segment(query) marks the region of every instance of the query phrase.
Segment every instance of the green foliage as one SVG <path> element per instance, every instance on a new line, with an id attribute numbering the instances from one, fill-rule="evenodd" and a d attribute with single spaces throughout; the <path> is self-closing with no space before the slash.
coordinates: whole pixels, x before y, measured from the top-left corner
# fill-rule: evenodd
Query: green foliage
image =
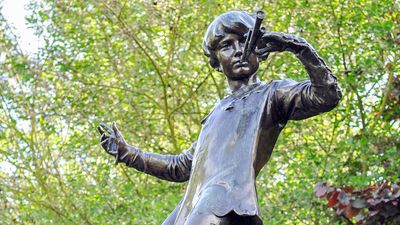
<path id="1" fill-rule="evenodd" d="M 399 87 L 400 25 L 399 2 L 390 0 L 320 1 L 311 0 L 247 1 L 160 1 L 155 0 L 113 1 L 44 0 L 31 2 L 29 8 L 32 13 L 26 20 L 45 43 L 36 55 L 26 55 L 20 50 L 16 39 L 6 21 L 0 15 L 0 106 L 0 221 L 10 224 L 160 224 L 182 197 L 186 185 L 161 181 L 120 165 L 114 167 L 113 160 L 101 149 L 95 127 L 100 122 L 116 121 L 128 142 L 149 151 L 165 154 L 179 153 L 195 141 L 200 130 L 200 121 L 208 112 L 218 99 L 227 94 L 224 76 L 210 68 L 201 48 L 202 37 L 209 23 L 218 15 L 229 10 L 240 9 L 250 11 L 261 8 L 267 13 L 266 24 L 270 30 L 292 33 L 303 37 L 313 45 L 334 71 L 345 94 L 338 108 L 329 113 L 304 121 L 290 122 L 280 137 L 270 161 L 259 176 L 257 185 L 262 217 L 266 224 L 340 224 L 344 222 L 331 211 L 324 204 L 313 197 L 313 187 L 320 180 L 337 185 L 365 186 L 372 182 L 397 180 L 400 168 L 399 145 Z M 272 54 L 259 70 L 262 80 L 289 78 L 297 80 L 307 79 L 306 73 L 296 58 L 288 53 Z"/>

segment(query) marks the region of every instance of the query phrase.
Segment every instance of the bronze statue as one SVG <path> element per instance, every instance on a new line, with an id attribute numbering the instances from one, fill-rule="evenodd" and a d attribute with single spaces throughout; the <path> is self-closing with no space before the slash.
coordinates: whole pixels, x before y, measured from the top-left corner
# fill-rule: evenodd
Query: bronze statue
<path id="1" fill-rule="evenodd" d="M 98 128 L 101 138 L 101 144 L 106 152 L 116 157 L 116 163 L 123 162 L 128 166 L 162 179 L 177 182 L 189 181 L 186 192 L 182 200 L 165 221 L 163 225 L 233 225 L 238 224 L 261 225 L 257 200 L 255 182 L 256 177 L 269 158 L 280 133 L 288 121 L 305 119 L 331 110 L 337 105 L 342 95 L 335 77 L 324 61 L 304 39 L 290 34 L 271 32 L 266 32 L 264 28 L 255 26 L 256 15 L 238 11 L 231 11 L 218 16 L 208 27 L 203 42 L 204 53 L 209 57 L 211 66 L 224 74 L 227 78 L 231 93 L 220 101 L 202 121 L 202 127 L 198 140 L 180 155 L 162 155 L 145 152 L 126 143 L 114 122 L 111 128 L 102 123 Z M 310 80 L 298 82 L 289 79 L 275 80 L 265 83 L 261 82 L 257 76 L 259 62 L 267 58 L 269 53 L 288 51 L 296 55 L 308 72 Z M 247 58 L 243 57 L 245 45 L 250 45 L 250 39 L 255 39 L 256 46 L 250 50 Z M 259 33 L 258 37 L 248 38 L 252 33 Z M 263 14 L 259 12 L 257 17 L 263 19 Z"/>

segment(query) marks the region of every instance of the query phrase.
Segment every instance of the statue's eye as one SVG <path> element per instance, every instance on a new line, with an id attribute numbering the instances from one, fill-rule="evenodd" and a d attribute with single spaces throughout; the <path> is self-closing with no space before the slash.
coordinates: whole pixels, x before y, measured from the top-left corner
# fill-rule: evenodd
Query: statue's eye
<path id="1" fill-rule="evenodd" d="M 226 48 L 230 46 L 230 42 L 226 41 L 222 42 L 221 42 L 219 46 L 220 49 L 222 49 Z"/>

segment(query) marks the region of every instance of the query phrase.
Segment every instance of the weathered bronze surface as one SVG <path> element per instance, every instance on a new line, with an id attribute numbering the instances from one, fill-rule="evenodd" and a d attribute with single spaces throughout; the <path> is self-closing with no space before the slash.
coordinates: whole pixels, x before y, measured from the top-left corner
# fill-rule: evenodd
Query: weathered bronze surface
<path id="1" fill-rule="evenodd" d="M 145 152 L 126 143 L 114 122 L 112 128 L 100 123 L 101 145 L 108 153 L 116 157 L 116 163 L 121 162 L 138 170 L 165 180 L 180 182 L 189 181 L 186 192 L 182 200 L 165 221 L 163 225 L 209 225 L 262 224 L 259 214 L 255 184 L 256 177 L 269 158 L 280 133 L 288 121 L 305 119 L 331 110 L 337 105 L 342 95 L 335 77 L 324 61 L 304 39 L 290 34 L 271 32 L 267 32 L 262 28 L 255 28 L 255 15 L 237 11 L 231 11 L 217 17 L 208 28 L 203 41 L 203 52 L 209 57 L 211 66 L 220 71 L 226 76 L 232 93 L 219 102 L 202 122 L 202 127 L 198 140 L 180 155 L 162 155 Z M 296 55 L 308 72 L 310 80 L 299 82 L 288 79 L 271 81 L 264 83 L 257 78 L 259 62 L 267 58 L 269 53 L 288 51 Z M 249 34 L 249 29 L 260 29 L 261 34 L 257 39 L 256 48 L 249 54 L 247 59 L 242 60 L 246 38 Z"/>

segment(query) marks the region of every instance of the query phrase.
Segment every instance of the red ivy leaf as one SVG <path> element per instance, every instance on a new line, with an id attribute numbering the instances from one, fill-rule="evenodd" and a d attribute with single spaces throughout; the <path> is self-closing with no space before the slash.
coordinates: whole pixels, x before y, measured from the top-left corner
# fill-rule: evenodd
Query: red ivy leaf
<path id="1" fill-rule="evenodd" d="M 374 191 L 377 190 L 378 186 L 376 185 L 372 185 L 374 186 L 367 187 L 367 188 L 363 190 L 363 193 L 369 193 Z"/>
<path id="2" fill-rule="evenodd" d="M 346 186 L 341 188 L 344 192 L 348 193 L 352 193 L 354 189 L 353 188 L 349 186 Z"/>
<path id="3" fill-rule="evenodd" d="M 327 204 L 329 207 L 333 207 L 338 203 L 338 199 L 337 198 L 339 194 L 339 192 L 334 192 L 330 198 L 329 199 Z"/>
<path id="4" fill-rule="evenodd" d="M 339 203 L 338 209 L 341 210 L 345 209 L 347 206 L 348 205 L 344 205 Z"/>
<path id="5" fill-rule="evenodd" d="M 346 214 L 344 215 L 348 218 L 351 218 L 357 215 L 361 210 L 361 209 L 354 208 L 350 206 L 348 207 L 347 208 L 344 213 Z"/>
<path id="6" fill-rule="evenodd" d="M 351 187 L 344 187 L 338 188 L 329 186 L 325 183 L 320 183 L 316 186 L 315 191 L 316 195 L 321 198 L 325 196 L 328 200 L 327 205 L 335 209 L 337 214 L 344 216 L 349 219 L 355 217 L 357 224 L 365 224 L 363 223 L 373 224 L 379 219 L 383 219 L 396 222 L 393 224 L 399 224 L 398 220 L 393 220 L 395 217 L 400 219 L 400 186 L 397 184 L 382 183 L 378 185 L 372 185 L 362 190 L 355 190 Z"/>
<path id="7" fill-rule="evenodd" d="M 338 207 L 336 211 L 336 212 L 338 215 L 342 215 L 342 214 L 345 210 L 345 209 L 348 207 L 339 203 Z"/>

